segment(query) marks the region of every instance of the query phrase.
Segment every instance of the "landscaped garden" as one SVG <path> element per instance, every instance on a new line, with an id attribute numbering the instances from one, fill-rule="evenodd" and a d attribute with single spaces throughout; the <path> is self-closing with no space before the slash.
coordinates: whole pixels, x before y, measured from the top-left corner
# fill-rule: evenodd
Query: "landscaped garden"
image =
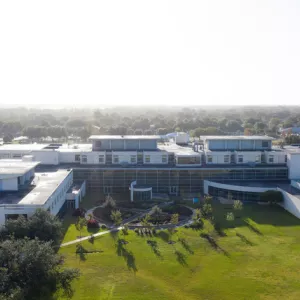
<path id="1" fill-rule="evenodd" d="M 78 282 L 74 282 L 75 293 L 73 299 L 77 300 L 100 299 L 198 299 L 300 299 L 300 262 L 299 258 L 300 248 L 300 221 L 278 206 L 265 206 L 248 204 L 234 209 L 232 205 L 224 205 L 212 202 L 212 210 L 208 207 L 204 219 L 203 212 L 199 211 L 200 226 L 188 226 L 176 230 L 152 230 L 150 225 L 148 230 L 140 234 L 132 230 L 114 232 L 96 238 L 92 241 L 85 241 L 81 243 L 81 255 L 78 254 L 78 246 L 72 245 L 61 248 L 60 253 L 64 255 L 67 266 L 80 268 L 81 276 Z M 193 216 L 193 224 L 198 222 L 197 216 Z M 177 212 L 172 208 L 172 213 Z"/>

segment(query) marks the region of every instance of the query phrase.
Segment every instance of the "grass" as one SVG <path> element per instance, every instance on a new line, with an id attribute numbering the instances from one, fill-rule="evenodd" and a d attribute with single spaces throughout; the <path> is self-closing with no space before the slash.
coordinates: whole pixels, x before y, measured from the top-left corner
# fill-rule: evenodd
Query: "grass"
<path id="1" fill-rule="evenodd" d="M 107 235 L 96 238 L 93 245 L 87 241 L 81 244 L 87 249 L 100 252 L 86 254 L 84 259 L 75 254 L 76 246 L 74 245 L 59 249 L 66 258 L 66 265 L 79 268 L 82 274 L 78 282 L 74 282 L 75 293 L 73 300 L 87 300 L 122 299 L 126 300 L 149 299 L 172 299 L 176 300 L 189 299 L 193 300 L 206 299 L 299 299 L 300 295 L 300 262 L 299 258 L 300 244 L 300 221 L 279 207 L 245 205 L 238 218 L 233 221 L 226 221 L 225 216 L 228 211 L 232 211 L 232 206 L 213 204 L 214 216 L 224 234 L 220 235 L 214 228 L 212 222 L 206 221 L 203 230 L 181 229 L 170 238 L 168 231 L 161 231 L 154 237 L 141 237 L 132 231 L 124 236 L 121 232 Z M 175 240 L 176 244 L 167 244 L 170 239 Z"/>

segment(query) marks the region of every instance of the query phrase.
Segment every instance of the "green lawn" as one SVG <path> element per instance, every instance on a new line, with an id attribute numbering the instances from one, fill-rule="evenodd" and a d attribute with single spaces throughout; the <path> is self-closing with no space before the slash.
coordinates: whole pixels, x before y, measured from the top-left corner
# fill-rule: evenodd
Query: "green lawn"
<path id="1" fill-rule="evenodd" d="M 192 299 L 300 299 L 300 221 L 278 207 L 270 207 L 251 205 L 245 205 L 238 219 L 231 222 L 224 220 L 226 212 L 231 211 L 230 206 L 214 205 L 214 213 L 216 221 L 222 226 L 225 236 L 218 235 L 211 223 L 206 220 L 204 229 L 199 231 L 184 228 L 175 233 L 172 239 L 178 242 L 173 245 L 167 244 L 169 232 L 165 231 L 158 232 L 157 236 L 152 238 L 137 236 L 132 230 L 126 237 L 120 233 L 113 235 L 107 235 L 97 238 L 93 244 L 87 241 L 81 244 L 87 249 L 104 251 L 100 253 L 86 254 L 85 258 L 80 259 L 75 253 L 75 245 L 60 249 L 60 253 L 66 256 L 66 265 L 79 268 L 82 274 L 80 280 L 74 283 L 75 292 L 73 300 L 135 299 L 152 300 L 177 299 L 181 300 Z M 199 237 L 202 232 L 208 233 L 214 237 L 217 245 L 212 246 L 206 239 Z M 118 244 L 118 238 L 128 240 L 128 245 Z M 148 238 L 153 240 L 157 247 L 151 247 L 147 242 Z M 177 238 L 184 238 L 186 243 L 181 243 Z M 247 219 L 247 224 L 242 219 Z"/>

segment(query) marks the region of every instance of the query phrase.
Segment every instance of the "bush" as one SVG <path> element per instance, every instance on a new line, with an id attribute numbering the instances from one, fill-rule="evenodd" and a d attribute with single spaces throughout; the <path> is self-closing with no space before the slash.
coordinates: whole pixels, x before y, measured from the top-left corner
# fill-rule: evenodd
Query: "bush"
<path id="1" fill-rule="evenodd" d="M 80 217 L 84 217 L 86 212 L 86 210 L 82 208 L 78 208 L 73 212 L 72 216 Z"/>
<path id="2" fill-rule="evenodd" d="M 134 231 L 136 233 L 139 235 L 139 229 L 137 228 L 135 228 Z"/>
<path id="3" fill-rule="evenodd" d="M 275 204 L 283 202 L 283 196 L 281 192 L 280 191 L 270 190 L 269 190 L 262 193 L 261 193 L 260 197 L 260 201 L 263 202 L 269 203 L 271 204 Z"/>
<path id="4" fill-rule="evenodd" d="M 98 222 L 94 219 L 90 219 L 92 220 L 88 220 L 87 223 L 87 228 L 98 228 L 100 227 Z"/>
<path id="5" fill-rule="evenodd" d="M 104 223 L 101 227 L 103 229 L 107 229 L 107 227 Z"/>

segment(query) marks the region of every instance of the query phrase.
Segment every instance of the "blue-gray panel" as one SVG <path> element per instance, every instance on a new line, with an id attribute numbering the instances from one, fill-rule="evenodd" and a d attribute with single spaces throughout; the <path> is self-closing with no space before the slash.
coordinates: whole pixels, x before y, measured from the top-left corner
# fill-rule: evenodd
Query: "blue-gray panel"
<path id="1" fill-rule="evenodd" d="M 256 140 L 255 143 L 255 149 L 260 150 L 265 149 L 263 150 L 267 149 L 271 149 L 271 141 L 260 140 Z"/>
<path id="2" fill-rule="evenodd" d="M 106 150 L 110 149 L 110 141 L 108 140 L 95 140 L 97 141 L 93 141 L 93 149 L 96 150 Z"/>
<path id="3" fill-rule="evenodd" d="M 111 140 L 111 146 L 112 150 L 124 150 L 124 140 Z"/>
<path id="4" fill-rule="evenodd" d="M 139 140 L 125 140 L 125 144 L 126 146 L 125 145 L 126 148 L 124 149 L 129 150 L 138 150 L 139 148 Z"/>
<path id="5" fill-rule="evenodd" d="M 227 140 L 227 149 L 230 150 L 238 150 L 239 148 L 239 140 Z"/>
<path id="6" fill-rule="evenodd" d="M 140 140 L 140 149 L 145 150 L 153 150 L 157 149 L 157 141 L 155 140 Z"/>
<path id="7" fill-rule="evenodd" d="M 209 149 L 212 150 L 224 150 L 225 148 L 225 141 L 223 140 L 213 140 L 209 141 Z"/>
<path id="8" fill-rule="evenodd" d="M 242 140 L 241 143 L 241 150 L 253 150 L 254 142 L 253 140 Z"/>

